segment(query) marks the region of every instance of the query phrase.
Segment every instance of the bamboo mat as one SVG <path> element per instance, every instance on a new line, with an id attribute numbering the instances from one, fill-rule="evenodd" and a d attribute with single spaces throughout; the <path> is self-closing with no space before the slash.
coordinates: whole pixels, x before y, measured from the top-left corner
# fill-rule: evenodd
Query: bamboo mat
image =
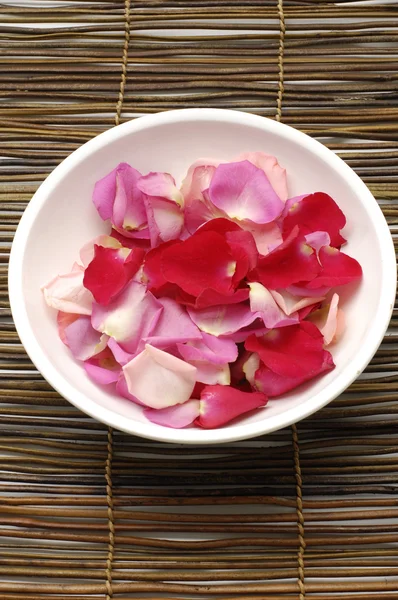
<path id="1" fill-rule="evenodd" d="M 397 227 L 398 105 L 398 3 L 330 2 L 319 0 L 247 0 L 100 0 L 3 3 L 0 7 L 0 311 L 0 600 L 64 600 L 156 598 L 178 599 L 355 600 L 398 599 L 398 452 L 397 407 L 398 341 L 396 308 L 389 332 L 365 374 L 336 402 L 295 427 L 253 441 L 208 448 L 183 447 L 150 442 L 111 431 L 77 411 L 54 392 L 35 370 L 19 342 L 11 319 L 7 294 L 7 260 L 12 237 L 23 209 L 45 176 L 76 147 L 115 124 L 148 113 L 180 107 L 216 107 L 237 108 L 284 121 L 316 137 L 343 157 L 365 181 L 380 203 L 393 232 Z"/>

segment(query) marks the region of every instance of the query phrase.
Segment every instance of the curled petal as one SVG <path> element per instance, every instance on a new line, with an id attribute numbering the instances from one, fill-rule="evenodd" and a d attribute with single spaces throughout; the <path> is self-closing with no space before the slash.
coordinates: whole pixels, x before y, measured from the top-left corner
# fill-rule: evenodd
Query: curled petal
<path id="1" fill-rule="evenodd" d="M 99 384 L 106 385 L 117 382 L 121 372 L 121 368 L 107 347 L 103 351 L 84 362 L 84 367 L 89 377 Z"/>
<path id="2" fill-rule="evenodd" d="M 94 258 L 86 268 L 83 281 L 85 287 L 90 290 L 96 301 L 101 304 L 106 305 L 120 293 L 137 272 L 143 261 L 146 251 L 140 248 L 129 249 L 125 248 L 117 249 L 95 245 Z"/>
<path id="3" fill-rule="evenodd" d="M 103 220 L 110 220 L 114 226 L 126 232 L 131 232 L 139 230 L 146 226 L 147 219 L 143 196 L 142 192 L 138 189 L 137 184 L 141 174 L 126 163 L 120 163 L 113 171 L 95 184 L 93 196 L 93 202 Z"/>
<path id="4" fill-rule="evenodd" d="M 127 232 L 122 230 L 118 231 L 117 229 L 113 228 L 111 232 L 110 237 L 118 241 L 122 247 L 129 248 L 141 248 L 145 250 L 150 250 L 149 229 L 147 228 L 137 232 Z"/>
<path id="5" fill-rule="evenodd" d="M 129 362 L 133 359 L 136 353 L 131 353 L 124 350 L 113 338 L 109 338 L 108 342 L 108 346 L 118 364 L 123 366 Z M 144 344 L 143 343 L 138 345 L 138 349 L 141 350 Z"/>
<path id="6" fill-rule="evenodd" d="M 262 393 L 256 392 L 247 393 L 229 386 L 217 385 L 211 385 L 205 387 L 201 394 L 200 401 L 200 414 L 194 423 L 205 429 L 212 429 L 220 427 L 239 416 L 254 409 L 265 406 L 268 400 L 266 395 Z"/>
<path id="7" fill-rule="evenodd" d="M 177 284 L 185 292 L 194 296 L 198 296 L 205 290 L 209 288 L 226 295 L 233 293 L 232 278 L 236 269 L 236 263 L 233 259 L 229 246 L 224 237 L 214 231 L 199 231 L 186 240 L 179 242 L 164 249 L 161 255 L 161 269 L 164 277 L 168 282 Z"/>
<path id="8" fill-rule="evenodd" d="M 106 347 L 108 339 L 108 335 L 102 335 L 92 327 L 91 320 L 89 316 L 82 315 L 67 326 L 64 332 L 67 344 L 75 358 L 79 360 L 84 361 L 101 352 Z"/>
<path id="9" fill-rule="evenodd" d="M 330 304 L 325 306 L 309 315 L 309 320 L 318 327 L 324 338 L 324 343 L 326 347 L 340 338 L 344 330 L 345 325 L 344 312 L 338 307 L 339 301 L 339 296 L 335 293 L 332 297 Z"/>
<path id="10" fill-rule="evenodd" d="M 278 223 L 259 224 L 253 223 L 250 221 L 241 221 L 240 225 L 244 230 L 248 231 L 252 234 L 259 254 L 265 256 L 283 243 L 282 233 Z"/>
<path id="11" fill-rule="evenodd" d="M 315 251 L 306 243 L 304 238 L 301 234 L 298 227 L 295 227 L 283 244 L 279 246 L 268 255 L 259 259 L 257 266 L 248 276 L 250 281 L 259 282 L 269 289 L 274 289 L 285 288 L 295 283 L 313 280 L 319 274 L 321 267 L 318 261 Z"/>
<path id="12" fill-rule="evenodd" d="M 243 372 L 248 382 L 254 387 L 255 385 L 255 375 L 259 368 L 261 364 L 260 358 L 258 354 L 254 352 L 249 355 L 244 363 L 242 367 Z"/>
<path id="13" fill-rule="evenodd" d="M 323 231 L 329 234 L 331 241 L 331 245 L 340 247 L 346 240 L 341 236 L 340 231 L 346 224 L 346 219 L 344 214 L 333 199 L 328 194 L 321 192 L 316 193 L 300 197 L 289 208 L 283 220 L 283 236 L 287 237 L 295 226 L 299 225 L 300 229 L 304 234 L 308 234 L 319 231 Z"/>
<path id="14" fill-rule="evenodd" d="M 305 297 L 295 296 L 284 290 L 271 290 L 271 294 L 277 304 L 286 315 L 291 315 L 302 309 L 313 305 L 323 301 L 325 296 L 313 296 Z"/>
<path id="15" fill-rule="evenodd" d="M 195 200 L 203 201 L 203 192 L 208 189 L 217 166 L 218 166 L 219 162 L 208 159 L 202 159 L 197 161 L 190 166 L 181 186 L 181 192 L 184 198 L 186 208 Z"/>
<path id="16" fill-rule="evenodd" d="M 323 350 L 321 363 L 316 369 L 304 374 L 292 376 L 281 375 L 268 368 L 267 366 L 261 365 L 254 375 L 253 387 L 270 397 L 274 397 L 279 396 L 320 375 L 331 371 L 335 367 L 332 356 L 328 351 Z"/>
<path id="17" fill-rule="evenodd" d="M 186 310 L 171 298 L 162 298 L 157 301 L 163 306 L 163 310 L 156 324 L 151 333 L 145 340 L 148 343 L 159 348 L 165 348 L 174 344 L 188 342 L 192 340 L 202 340 L 202 336 L 197 326 L 193 323 Z"/>
<path id="18" fill-rule="evenodd" d="M 246 160 L 238 163 L 222 164 L 218 166 L 213 176 L 209 189 L 209 197 L 213 205 L 222 210 L 231 218 L 242 220 L 247 219 L 256 223 L 268 223 L 274 220 L 282 213 L 283 203 L 274 191 L 265 173 Z"/>
<path id="19" fill-rule="evenodd" d="M 318 329 L 312 323 L 300 322 L 300 324 L 271 330 L 261 337 L 251 336 L 245 341 L 245 348 L 249 351 L 258 353 L 263 363 L 274 372 L 282 376 L 294 378 L 311 377 L 318 373 L 324 359 L 323 338 Z"/>
<path id="20" fill-rule="evenodd" d="M 162 198 L 174 202 L 181 206 L 183 205 L 183 198 L 182 194 L 178 189 L 175 184 L 174 178 L 169 173 L 152 172 L 147 175 L 140 177 L 137 183 L 138 189 L 144 194 L 148 196 Z"/>
<path id="21" fill-rule="evenodd" d="M 305 239 L 306 243 L 319 253 L 319 250 L 324 246 L 329 246 L 331 242 L 330 236 L 327 232 L 323 231 L 318 231 L 305 235 Z"/>
<path id="22" fill-rule="evenodd" d="M 92 311 L 93 296 L 90 291 L 83 286 L 84 269 L 81 267 L 66 274 L 57 276 L 42 288 L 43 293 L 46 303 L 51 307 L 63 312 L 84 315 L 90 315 Z"/>
<path id="23" fill-rule="evenodd" d="M 79 318 L 79 315 L 70 313 L 65 313 L 61 311 L 58 311 L 57 318 L 58 334 L 62 342 L 66 345 L 68 344 L 65 334 L 65 330 L 68 326 Z"/>
<path id="24" fill-rule="evenodd" d="M 252 335 L 261 336 L 269 330 L 265 327 L 261 318 L 256 318 L 252 324 L 241 329 L 234 333 L 227 334 L 224 336 L 222 336 L 222 339 L 227 339 L 233 341 L 238 344 L 246 341 L 247 338 Z"/>
<path id="25" fill-rule="evenodd" d="M 247 160 L 263 171 L 269 180 L 272 187 L 281 200 L 284 202 L 288 199 L 287 179 L 286 170 L 280 166 L 275 156 L 269 155 L 262 152 L 248 152 L 240 155 L 237 160 L 241 161 L 243 160 Z"/>
<path id="26" fill-rule="evenodd" d="M 131 281 L 122 293 L 106 307 L 98 304 L 93 304 L 92 324 L 96 330 L 106 334 L 120 344 L 125 351 L 134 354 L 137 350 L 142 339 L 149 336 L 159 317 L 163 307 L 154 297 L 150 292 L 147 292 L 145 286 L 133 281 Z"/>
<path id="27" fill-rule="evenodd" d="M 87 243 L 81 248 L 80 253 L 80 259 L 82 263 L 85 268 L 89 265 L 94 258 L 95 254 L 95 246 L 100 246 L 106 248 L 110 248 L 119 249 L 123 247 L 120 241 L 111 236 L 105 235 L 101 235 Z"/>
<path id="28" fill-rule="evenodd" d="M 277 327 L 281 327 L 294 324 L 298 321 L 297 313 L 290 313 L 289 318 L 287 315 L 280 307 L 274 298 L 272 293 L 261 284 L 257 282 L 250 283 L 250 307 L 252 312 L 260 314 L 266 328 L 271 329 Z"/>
<path id="29" fill-rule="evenodd" d="M 196 399 L 192 399 L 182 404 L 160 409 L 147 408 L 143 411 L 146 418 L 153 423 L 167 427 L 178 429 L 186 427 L 191 424 L 199 415 L 199 407 L 200 401 Z"/>
<path id="30" fill-rule="evenodd" d="M 346 284 L 358 280 L 362 277 L 362 269 L 359 263 L 353 258 L 347 255 L 335 248 L 330 246 L 323 246 L 319 252 L 319 259 L 322 268 L 318 276 L 305 285 L 310 289 L 317 290 L 323 287 L 332 287 Z"/>
<path id="31" fill-rule="evenodd" d="M 129 393 L 136 397 L 142 403 L 152 408 L 163 408 L 186 402 L 190 397 L 196 381 L 196 368 L 182 360 L 146 343 L 145 350 L 123 367 Z"/>
<path id="32" fill-rule="evenodd" d="M 250 307 L 243 304 L 217 306 L 199 310 L 188 307 L 188 312 L 192 320 L 199 328 L 203 332 L 216 336 L 232 334 L 251 324 L 259 315 L 251 312 Z"/>
<path id="33" fill-rule="evenodd" d="M 177 344 L 178 349 L 183 359 L 187 361 L 199 361 L 210 362 L 214 364 L 222 365 L 234 362 L 238 356 L 238 350 L 236 345 L 232 340 L 219 338 L 215 336 L 203 333 L 200 341 L 194 341 L 184 344 Z"/>

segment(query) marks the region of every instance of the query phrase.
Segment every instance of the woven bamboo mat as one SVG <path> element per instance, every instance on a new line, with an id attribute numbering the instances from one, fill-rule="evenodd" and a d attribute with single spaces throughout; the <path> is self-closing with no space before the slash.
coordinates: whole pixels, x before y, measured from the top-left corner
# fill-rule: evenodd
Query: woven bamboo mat
<path id="1" fill-rule="evenodd" d="M 355 600 L 398 599 L 398 471 L 397 388 L 398 358 L 397 309 L 388 333 L 365 375 L 332 405 L 297 426 L 254 441 L 207 448 L 181 447 L 150 442 L 111 431 L 77 411 L 54 392 L 35 370 L 18 341 L 9 310 L 6 279 L 9 247 L 20 215 L 42 180 L 63 158 L 88 139 L 116 124 L 143 114 L 179 107 L 218 107 L 237 108 L 282 120 L 316 137 L 347 160 L 375 194 L 394 233 L 397 225 L 398 173 L 398 3 L 341 2 L 334 4 L 319 0 L 247 0 L 97 0 L 0 4 L 0 311 L 0 600 L 64 600 L 156 598 L 180 599 Z"/>

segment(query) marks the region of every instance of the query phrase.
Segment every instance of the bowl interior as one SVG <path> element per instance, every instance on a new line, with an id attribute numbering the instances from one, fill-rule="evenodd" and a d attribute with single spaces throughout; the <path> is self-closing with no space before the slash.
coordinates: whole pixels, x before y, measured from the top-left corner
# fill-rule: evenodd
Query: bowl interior
<path id="1" fill-rule="evenodd" d="M 10 278 L 11 295 L 14 315 L 22 340 L 35 363 L 54 387 L 84 411 L 126 431 L 160 439 L 194 442 L 221 441 L 246 437 L 278 428 L 314 411 L 340 392 L 355 376 L 363 366 L 358 357 L 364 358 L 364 348 L 374 345 L 367 350 L 369 357 L 376 350 L 377 338 L 383 334 L 388 315 L 380 320 L 381 310 L 388 311 L 382 290 L 386 276 L 385 251 L 381 238 L 389 236 L 387 227 L 373 198 L 359 179 L 330 152 L 302 134 L 268 120 L 222 111 L 178 111 L 173 114 L 150 117 L 126 124 L 97 138 L 75 153 L 52 174 L 36 195 L 23 219 L 13 250 Z M 287 170 L 290 196 L 319 190 L 329 193 L 338 203 L 346 215 L 348 224 L 344 232 L 349 241 L 344 250 L 361 262 L 365 275 L 359 286 L 343 292 L 347 329 L 341 342 L 332 349 L 337 368 L 323 378 L 271 402 L 267 407 L 216 432 L 193 429 L 178 431 L 167 429 L 147 422 L 140 408 L 91 382 L 82 368 L 72 357 L 57 335 L 55 312 L 46 306 L 39 288 L 55 275 L 69 270 L 83 244 L 109 228 L 99 218 L 91 201 L 94 183 L 122 161 L 126 161 L 143 173 L 154 171 L 168 171 L 180 182 L 189 165 L 201 156 L 230 160 L 242 152 L 258 150 L 273 154 Z M 374 337 L 376 324 L 381 331 Z"/>

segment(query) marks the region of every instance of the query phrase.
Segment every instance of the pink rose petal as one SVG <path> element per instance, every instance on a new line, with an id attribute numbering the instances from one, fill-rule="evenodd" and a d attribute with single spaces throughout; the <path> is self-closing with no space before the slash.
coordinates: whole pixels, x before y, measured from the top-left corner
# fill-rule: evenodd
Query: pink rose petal
<path id="1" fill-rule="evenodd" d="M 302 309 L 312 305 L 317 304 L 324 300 L 324 296 L 313 296 L 305 297 L 295 296 L 286 291 L 281 289 L 282 290 L 271 290 L 270 292 L 272 296 L 277 304 L 286 315 L 291 315 Z"/>
<path id="2" fill-rule="evenodd" d="M 231 381 L 231 376 L 230 369 L 228 364 L 215 364 L 211 362 L 195 361 L 186 361 L 196 368 L 196 381 L 201 383 L 213 385 L 219 384 L 222 385 L 230 385 Z"/>
<path id="3" fill-rule="evenodd" d="M 273 189 L 267 177 L 263 172 L 248 161 L 243 162 L 223 164 L 218 166 L 213 176 L 209 189 L 209 197 L 213 205 L 222 210 L 231 218 L 241 220 L 248 220 L 258 223 L 268 223 L 274 220 L 282 213 L 283 203 Z"/>
<path id="4" fill-rule="evenodd" d="M 194 388 L 196 380 L 196 368 L 182 360 L 146 343 L 145 350 L 129 362 L 123 369 L 129 392 L 145 405 L 157 409 L 184 403 L 189 399 Z"/>
<path id="5" fill-rule="evenodd" d="M 65 329 L 72 323 L 79 318 L 79 315 L 70 313 L 65 313 L 61 311 L 58 311 L 57 318 L 58 334 L 62 342 L 66 345 L 68 344 L 65 334 Z"/>
<path id="6" fill-rule="evenodd" d="M 202 332 L 201 340 L 194 341 L 183 344 L 177 344 L 178 349 L 183 359 L 187 361 L 203 361 L 221 365 L 234 362 L 238 356 L 238 350 L 236 345 L 232 340 L 219 338 L 215 336 Z"/>
<path id="7" fill-rule="evenodd" d="M 84 368 L 91 379 L 101 385 L 108 385 L 117 381 L 121 372 L 121 366 L 116 362 L 108 348 L 105 348 L 103 351 L 84 362 Z"/>
<path id="8" fill-rule="evenodd" d="M 134 396 L 128 391 L 128 386 L 124 374 L 122 370 L 117 381 L 116 386 L 116 390 L 119 395 L 139 405 L 140 406 L 146 407 L 146 405 L 141 402 Z"/>
<path id="9" fill-rule="evenodd" d="M 269 290 L 259 283 L 254 282 L 250 284 L 250 307 L 252 312 L 255 313 L 260 314 L 266 328 L 271 329 L 291 325 L 298 322 L 298 317 L 297 313 L 290 313 L 289 317 L 280 307 Z"/>
<path id="10" fill-rule="evenodd" d="M 66 327 L 64 332 L 68 347 L 69 347 L 74 357 L 79 360 L 84 361 L 101 352 L 106 347 L 108 340 L 108 336 L 100 333 L 93 328 L 91 322 L 91 318 L 88 316 L 82 315 Z"/>
<path id="11" fill-rule="evenodd" d="M 327 346 L 336 341 L 341 337 L 345 327 L 345 320 L 343 311 L 338 307 L 339 301 L 339 295 L 335 293 L 332 297 L 330 304 L 325 306 L 311 314 L 308 319 L 318 327 L 324 338 L 324 344 Z"/>
<path id="12" fill-rule="evenodd" d="M 144 411 L 144 415 L 153 423 L 163 426 L 177 429 L 186 427 L 191 424 L 199 415 L 199 400 L 192 399 L 185 402 L 185 403 L 161 409 L 146 408 Z"/>
<path id="13" fill-rule="evenodd" d="M 84 315 L 90 315 L 92 311 L 93 296 L 90 291 L 83 286 L 84 269 L 80 267 L 66 274 L 57 276 L 46 285 L 42 289 L 46 303 L 51 307 L 63 312 Z"/>
<path id="14" fill-rule="evenodd" d="M 199 328 L 203 332 L 216 336 L 232 334 L 251 324 L 259 315 L 251 312 L 250 307 L 243 304 L 227 305 L 217 306 L 199 310 L 188 307 L 188 312 L 192 320 Z"/>
<path id="15" fill-rule="evenodd" d="M 280 166 L 275 156 L 269 155 L 262 152 L 247 152 L 240 155 L 237 160 L 241 161 L 243 160 L 247 160 L 263 171 L 267 177 L 272 187 L 276 193 L 283 202 L 287 201 L 288 195 L 286 170 Z"/>
<path id="16" fill-rule="evenodd" d="M 205 429 L 213 429 L 224 425 L 239 416 L 254 409 L 265 406 L 268 400 L 266 395 L 262 393 L 256 392 L 246 393 L 229 386 L 217 385 L 205 386 L 201 394 L 200 405 L 200 414 L 194 423 Z"/>
<path id="17" fill-rule="evenodd" d="M 197 326 L 193 323 L 186 310 L 171 298 L 162 298 L 157 301 L 163 306 L 163 310 L 155 326 L 148 337 L 144 341 L 159 348 L 165 348 L 177 343 L 187 342 L 193 340 L 202 340 L 202 336 Z"/>

